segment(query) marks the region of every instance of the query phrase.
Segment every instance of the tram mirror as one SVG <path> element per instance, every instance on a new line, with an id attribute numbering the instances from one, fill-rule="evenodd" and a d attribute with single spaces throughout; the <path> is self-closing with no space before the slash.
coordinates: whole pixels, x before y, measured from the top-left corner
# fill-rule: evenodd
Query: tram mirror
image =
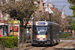
<path id="1" fill-rule="evenodd" d="M 33 31 L 36 33 L 36 30 Z"/>

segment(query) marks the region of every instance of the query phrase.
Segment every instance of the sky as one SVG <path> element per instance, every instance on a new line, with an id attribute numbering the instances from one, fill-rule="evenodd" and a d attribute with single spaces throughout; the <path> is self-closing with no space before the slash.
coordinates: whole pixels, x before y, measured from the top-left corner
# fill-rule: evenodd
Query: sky
<path id="1" fill-rule="evenodd" d="M 66 12 L 65 13 L 68 17 L 68 15 L 72 16 L 73 14 L 73 10 L 69 9 L 70 4 L 69 4 L 67 0 L 51 0 L 51 3 L 56 6 L 57 6 L 59 10 L 61 9 Z M 50 3 L 50 0 L 47 0 L 48 3 Z M 62 6 L 66 5 L 65 6 L 65 7 Z M 62 7 L 63 7 L 63 8 L 62 9 Z"/>

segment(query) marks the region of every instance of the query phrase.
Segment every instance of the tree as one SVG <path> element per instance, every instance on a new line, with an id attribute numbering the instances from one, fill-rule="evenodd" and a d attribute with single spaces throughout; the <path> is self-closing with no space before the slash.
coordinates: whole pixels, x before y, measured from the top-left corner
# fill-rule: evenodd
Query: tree
<path id="1" fill-rule="evenodd" d="M 47 20 L 45 21 L 50 21 L 50 17 L 48 12 L 42 12 L 36 11 L 36 13 L 34 13 L 34 21 L 42 21 L 40 20 L 44 21 Z M 55 13 L 51 14 L 51 21 L 54 21 L 58 23 L 59 24 L 61 23 L 59 22 L 61 18 L 60 15 L 61 17 L 61 12 L 57 13 Z"/>
<path id="2" fill-rule="evenodd" d="M 30 19 L 31 16 L 34 12 L 34 10 L 35 12 L 37 8 L 35 4 L 34 3 L 35 0 L 22 0 L 18 1 L 15 1 L 17 2 L 11 1 L 8 3 L 6 3 L 0 7 L 3 13 L 8 13 L 12 19 L 14 16 L 19 20 L 20 20 L 21 26 L 19 27 L 21 27 L 22 41 L 23 43 L 24 41 L 24 29 L 26 28 L 27 24 Z M 24 18 L 28 18 L 26 19 L 27 21 L 25 22 L 25 26 L 23 20 Z M 12 3 L 12 4 L 11 5 L 11 3 Z"/>
<path id="3" fill-rule="evenodd" d="M 55 13 L 51 14 L 51 21 L 53 21 L 59 24 L 60 26 L 60 30 L 64 30 L 67 26 L 68 28 L 69 22 L 68 20 L 71 20 L 68 18 L 62 19 L 61 14 L 61 12 L 53 12 Z M 50 17 L 48 12 L 42 12 L 36 11 L 38 12 L 34 13 L 34 21 L 42 21 L 40 20 L 44 21 L 47 20 L 45 21 L 50 21 L 50 18 L 48 17 Z"/>
<path id="4" fill-rule="evenodd" d="M 74 10 L 73 11 L 73 17 L 75 17 L 75 0 L 68 0 L 68 1 L 70 4 L 70 9 Z"/>
<path id="5" fill-rule="evenodd" d="M 70 4 L 71 5 L 70 8 L 71 10 L 72 8 L 73 12 L 72 18 L 75 18 L 75 0 L 68 0 L 68 1 Z M 69 28 L 72 29 L 74 29 L 75 31 L 74 27 L 75 29 L 74 25 L 75 27 L 75 22 L 74 24 L 75 20 L 72 20 L 72 22 L 70 22 Z"/>
<path id="6" fill-rule="evenodd" d="M 69 23 L 68 19 L 66 18 L 62 19 L 61 18 L 60 29 L 61 30 L 63 31 L 64 29 L 68 29 Z"/>
<path id="7" fill-rule="evenodd" d="M 75 20 L 73 20 L 69 26 L 69 28 L 75 30 Z"/>
<path id="8" fill-rule="evenodd" d="M 48 13 L 44 12 L 39 12 L 39 10 L 38 10 L 33 14 L 34 18 L 34 21 L 46 21 L 44 20 L 49 21 L 49 17 Z"/>

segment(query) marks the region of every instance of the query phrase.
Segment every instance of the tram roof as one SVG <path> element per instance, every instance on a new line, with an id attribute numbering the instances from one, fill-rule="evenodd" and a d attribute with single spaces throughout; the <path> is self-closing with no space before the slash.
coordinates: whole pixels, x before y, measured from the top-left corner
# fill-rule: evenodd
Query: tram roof
<path id="1" fill-rule="evenodd" d="M 36 25 L 36 22 L 43 23 L 41 22 L 45 22 L 49 24 L 47 25 L 52 25 L 53 24 L 60 25 L 55 22 L 49 21 L 35 21 L 33 24 L 34 25 Z"/>

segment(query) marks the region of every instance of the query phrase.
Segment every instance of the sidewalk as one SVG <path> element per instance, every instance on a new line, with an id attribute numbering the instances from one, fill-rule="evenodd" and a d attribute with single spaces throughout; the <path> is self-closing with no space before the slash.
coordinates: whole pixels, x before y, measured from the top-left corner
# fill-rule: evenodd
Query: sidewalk
<path id="1" fill-rule="evenodd" d="M 20 43 L 19 45 L 18 43 L 18 47 L 26 47 L 31 46 L 31 43 L 28 43 L 24 44 Z"/>

